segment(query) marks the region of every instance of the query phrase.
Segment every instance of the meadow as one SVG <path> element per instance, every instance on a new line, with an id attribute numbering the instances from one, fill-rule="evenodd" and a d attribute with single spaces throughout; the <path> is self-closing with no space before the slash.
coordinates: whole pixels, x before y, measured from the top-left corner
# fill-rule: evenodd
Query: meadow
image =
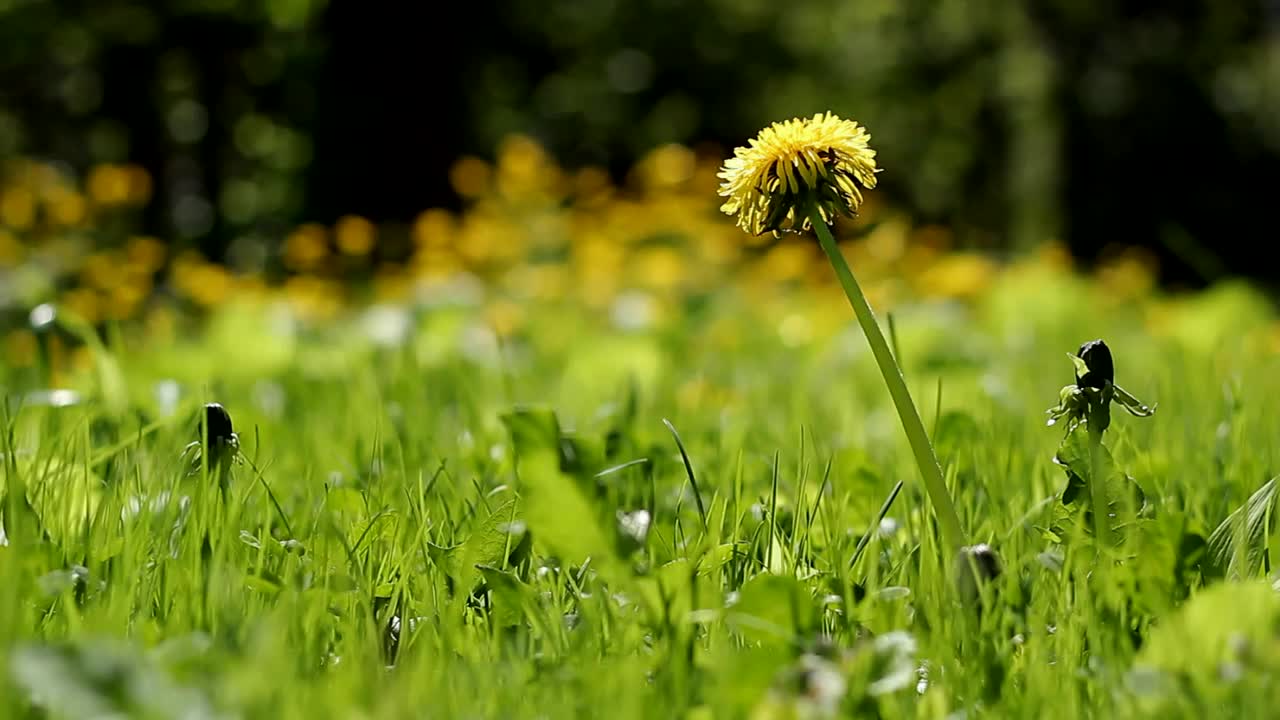
<path id="1" fill-rule="evenodd" d="M 1280 323 L 1270 300 L 1248 285 L 1227 280 L 1194 295 L 1163 292 L 1138 254 L 1082 273 L 1055 244 L 1005 259 L 954 247 L 948 229 L 918 224 L 869 198 L 859 218 L 836 226 L 841 249 L 866 286 L 934 445 L 968 545 L 989 545 L 971 566 L 947 547 L 869 347 L 813 240 L 746 236 L 716 211 L 714 158 L 673 146 L 652 153 L 619 188 L 595 172 L 557 169 L 530 141 L 513 140 L 493 164 L 465 159 L 452 175 L 469 209 L 425 212 L 411 228 L 376 228 L 360 218 L 291 230 L 276 261 L 286 273 L 240 272 L 128 235 L 120 217 L 145 199 L 145 181 L 114 167 L 82 189 L 35 167 L 11 175 L 1 245 L 25 308 L 5 337 L 0 556 L 0 715 L 29 718 L 678 717 L 682 718 L 1265 717 L 1280 699 L 1280 605 L 1273 566 L 1277 417 L 1268 400 L 1280 394 Z M 1046 413 L 1078 379 L 1071 355 L 1099 337 L 1112 348 L 1115 382 L 1156 410 L 1149 418 L 1115 411 L 1097 464 L 1082 462 L 1082 437 Z M 89 241 L 96 249 L 74 268 L 45 261 Z M 1086 480 L 1112 512 L 1099 524 L 1080 489 Z M 32 210 L 15 205 L 13 187 L 26 187 Z"/>

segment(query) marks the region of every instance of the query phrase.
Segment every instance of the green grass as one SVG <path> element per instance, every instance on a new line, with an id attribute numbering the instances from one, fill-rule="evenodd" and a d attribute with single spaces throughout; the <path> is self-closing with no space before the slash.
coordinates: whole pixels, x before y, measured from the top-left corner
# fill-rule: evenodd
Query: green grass
<path id="1" fill-rule="evenodd" d="M 1272 494 L 1261 495 L 1201 552 L 1202 542 L 1278 470 L 1280 363 L 1266 345 L 1273 319 L 1269 307 L 1244 290 L 1228 286 L 1160 314 L 1160 333 L 1146 330 L 1154 302 L 1122 303 L 1062 275 L 1007 275 L 975 307 L 901 307 L 893 319 L 906 379 L 931 433 L 967 537 L 996 547 L 1005 570 L 981 600 L 960 593 L 906 442 L 866 343 L 850 316 L 839 333 L 789 347 L 775 329 L 788 314 L 849 312 L 780 299 L 769 311 L 751 311 L 730 292 L 686 307 L 666 326 L 626 333 L 575 307 L 535 308 L 524 331 L 498 345 L 466 308 L 420 310 L 405 344 L 386 348 L 366 340 L 358 324 L 280 333 L 270 311 L 229 309 L 207 332 L 182 342 L 143 344 L 127 333 L 108 333 L 94 369 L 76 380 L 82 399 L 66 408 L 19 401 L 42 383 L 38 369 L 4 368 L 4 547 L 0 549 L 0 712 L 13 717 L 81 717 L 114 711 L 132 717 L 806 717 L 802 696 L 830 696 L 843 716 L 896 718 L 991 717 L 1262 717 L 1275 706 L 1280 620 L 1271 578 Z M 1116 352 L 1117 382 L 1159 409 L 1147 420 L 1117 412 L 1106 439 L 1116 467 L 1141 485 L 1148 509 L 1119 532 L 1124 544 L 1097 549 L 1086 522 L 1061 501 L 1068 477 L 1053 461 L 1064 431 L 1044 423 L 1073 370 L 1066 354 L 1099 336 Z M 244 455 L 225 491 L 183 457 L 201 403 L 214 401 L 231 411 Z M 881 523 L 877 516 L 899 480 L 906 484 Z M 156 388 L 180 391 L 168 408 Z"/>

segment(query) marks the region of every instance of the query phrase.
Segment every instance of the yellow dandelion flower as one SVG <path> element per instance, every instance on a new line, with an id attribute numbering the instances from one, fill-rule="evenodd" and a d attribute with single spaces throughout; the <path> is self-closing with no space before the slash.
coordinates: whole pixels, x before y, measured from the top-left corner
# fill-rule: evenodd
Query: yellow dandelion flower
<path id="1" fill-rule="evenodd" d="M 10 364 L 16 367 L 25 367 L 34 366 L 38 359 L 38 342 L 33 332 L 24 329 L 10 331 L 5 340 L 5 357 Z"/>
<path id="2" fill-rule="evenodd" d="M 484 310 L 484 316 L 493 331 L 499 336 L 504 337 L 512 335 L 523 326 L 525 319 L 525 311 L 521 305 L 509 300 L 498 299 L 489 303 Z"/>
<path id="3" fill-rule="evenodd" d="M 998 269 L 993 261 L 983 255 L 975 253 L 952 253 L 943 257 L 935 264 L 923 272 L 918 279 L 921 293 L 927 296 L 950 298 L 972 298 L 989 288 Z"/>
<path id="4" fill-rule="evenodd" d="M 23 187 L 14 187 L 0 189 L 0 222 L 15 230 L 25 230 L 31 227 L 34 221 L 36 212 L 36 199 L 34 193 Z"/>
<path id="5" fill-rule="evenodd" d="M 328 241 L 326 228 L 316 223 L 305 223 L 297 228 L 286 237 L 283 249 L 283 259 L 285 266 L 293 270 L 306 272 L 316 269 L 323 261 L 328 254 Z"/>
<path id="6" fill-rule="evenodd" d="M 642 188 L 648 191 L 677 189 L 692 178 L 696 165 L 696 158 L 692 150 L 678 144 L 668 144 L 655 149 L 642 158 L 635 169 L 635 173 Z"/>
<path id="7" fill-rule="evenodd" d="M 64 188 L 59 188 L 48 194 L 45 203 L 50 218 L 58 225 L 65 227 L 72 227 L 77 225 L 85 218 L 87 209 L 84 196 L 75 191 Z"/>
<path id="8" fill-rule="evenodd" d="M 413 225 L 412 234 L 415 245 L 421 249 L 445 248 L 451 245 L 457 232 L 457 224 L 452 213 L 446 209 L 433 208 L 424 211 L 417 217 Z"/>
<path id="9" fill-rule="evenodd" d="M 4 229 L 0 229 L 0 267 L 13 267 L 18 265 L 25 254 L 25 248 L 16 235 Z"/>
<path id="10" fill-rule="evenodd" d="M 131 183 L 132 177 L 130 171 L 122 166 L 111 164 L 96 165 L 90 172 L 86 183 L 89 195 L 96 205 L 106 207 L 127 204 L 131 195 Z"/>
<path id="11" fill-rule="evenodd" d="M 451 168 L 449 174 L 450 183 L 458 195 L 464 198 L 474 198 L 482 196 L 489 191 L 492 171 L 488 163 L 478 158 L 470 156 L 463 156 Z"/>
<path id="12" fill-rule="evenodd" d="M 144 272 L 151 272 L 157 270 L 163 266 L 167 251 L 166 245 L 156 238 L 147 236 L 136 236 L 129 239 L 126 250 L 127 257 L 129 263 L 135 265 Z"/>
<path id="13" fill-rule="evenodd" d="M 91 288 L 74 288 L 63 294 L 61 303 L 70 313 L 91 324 L 95 324 L 101 320 L 102 312 L 104 307 L 102 295 Z"/>
<path id="14" fill-rule="evenodd" d="M 351 256 L 361 256 L 368 255 L 374 248 L 376 241 L 376 229 L 372 222 L 362 217 L 354 215 L 347 215 L 339 218 L 334 228 L 335 242 L 341 252 Z"/>
<path id="15" fill-rule="evenodd" d="M 107 294 L 105 315 L 109 318 L 120 320 L 131 317 L 146 298 L 150 290 L 150 283 L 142 284 L 122 284 L 109 290 Z"/>
<path id="16" fill-rule="evenodd" d="M 721 210 L 735 217 L 740 228 L 753 235 L 808 229 L 810 208 L 815 208 L 828 223 L 839 215 L 851 217 L 863 202 L 862 190 L 876 187 L 875 151 L 869 147 L 869 132 L 855 122 L 827 113 L 805 119 L 797 118 L 768 126 L 725 162 L 718 176 L 723 180 L 718 193 L 727 199 Z"/>

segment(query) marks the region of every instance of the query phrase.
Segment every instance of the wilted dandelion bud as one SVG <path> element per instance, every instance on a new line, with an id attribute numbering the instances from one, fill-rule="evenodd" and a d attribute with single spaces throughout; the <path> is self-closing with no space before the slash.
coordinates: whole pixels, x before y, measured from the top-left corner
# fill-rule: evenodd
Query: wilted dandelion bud
<path id="1" fill-rule="evenodd" d="M 204 426 L 207 439 L 211 446 L 223 446 L 237 442 L 238 439 L 233 429 L 233 425 L 229 414 L 223 406 L 218 403 L 209 403 L 204 406 Z"/>
<path id="2" fill-rule="evenodd" d="M 191 454 L 191 473 L 200 473 L 203 462 L 203 448 L 207 441 L 208 453 L 208 467 L 212 470 L 221 470 L 220 482 L 226 483 L 225 475 L 231 463 L 239 460 L 239 439 L 233 428 L 230 416 L 226 409 L 218 403 L 208 403 L 204 407 L 198 430 L 198 439 L 187 446 L 184 455 Z"/>
<path id="3" fill-rule="evenodd" d="M 735 217 L 739 227 L 753 235 L 808 230 L 811 226 L 809 214 L 815 208 L 828 224 L 837 216 L 853 217 L 863 200 L 862 188 L 871 189 L 876 185 L 875 151 L 869 148 L 869 132 L 855 122 L 826 113 L 773 124 L 763 130 L 744 147 L 736 148 L 734 157 L 727 160 L 718 176 L 723 180 L 718 194 L 727 198 L 721 210 Z"/>
<path id="4" fill-rule="evenodd" d="M 1082 344 L 1075 356 L 1070 356 L 1075 366 L 1075 383 L 1064 387 L 1061 392 L 1058 405 L 1049 409 L 1049 426 L 1066 417 L 1069 431 L 1083 420 L 1088 420 L 1092 429 L 1101 432 L 1110 426 L 1110 407 L 1113 402 L 1119 403 L 1130 414 L 1140 417 L 1148 417 L 1154 413 L 1154 406 L 1147 406 L 1115 383 L 1114 361 L 1111 351 L 1103 340 L 1098 339 Z"/>
<path id="5" fill-rule="evenodd" d="M 956 587 L 963 602 L 968 606 L 980 601 L 982 588 L 998 578 L 1003 570 L 997 553 L 988 544 L 982 543 L 961 548 L 955 563 L 955 577 Z"/>
<path id="6" fill-rule="evenodd" d="M 1077 386 L 1101 389 L 1114 382 L 1115 376 L 1113 359 L 1110 349 L 1103 340 L 1099 339 L 1082 344 L 1077 354 L 1085 363 L 1087 370 L 1083 375 L 1077 375 Z"/>

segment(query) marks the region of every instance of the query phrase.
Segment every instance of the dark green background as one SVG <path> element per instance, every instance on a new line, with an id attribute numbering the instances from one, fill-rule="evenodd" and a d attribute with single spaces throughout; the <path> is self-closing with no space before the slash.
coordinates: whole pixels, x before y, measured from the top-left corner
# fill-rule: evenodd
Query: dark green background
<path id="1" fill-rule="evenodd" d="M 716 143 L 726 152 L 770 121 L 829 109 L 867 124 L 885 169 L 883 192 L 923 220 L 952 223 L 966 245 L 1009 250 L 1050 238 L 1065 239 L 1086 260 L 1116 244 L 1143 244 L 1160 255 L 1165 280 L 1193 285 L 1236 271 L 1264 276 L 1280 164 L 1280 2 L 1189 2 L 838 0 L 521 0 L 444 3 L 407 0 L 0 0 L 0 156 L 35 154 L 81 170 L 95 162 L 129 160 L 145 164 L 157 178 L 157 200 L 144 219 L 148 230 L 221 259 L 247 263 L 296 223 L 359 213 L 380 221 L 406 221 L 427 206 L 458 204 L 447 183 L 447 167 L 461 153 L 488 155 L 504 133 L 525 132 L 545 143 L 564 164 L 601 163 L 620 173 L 645 149 L 667 141 Z"/>

